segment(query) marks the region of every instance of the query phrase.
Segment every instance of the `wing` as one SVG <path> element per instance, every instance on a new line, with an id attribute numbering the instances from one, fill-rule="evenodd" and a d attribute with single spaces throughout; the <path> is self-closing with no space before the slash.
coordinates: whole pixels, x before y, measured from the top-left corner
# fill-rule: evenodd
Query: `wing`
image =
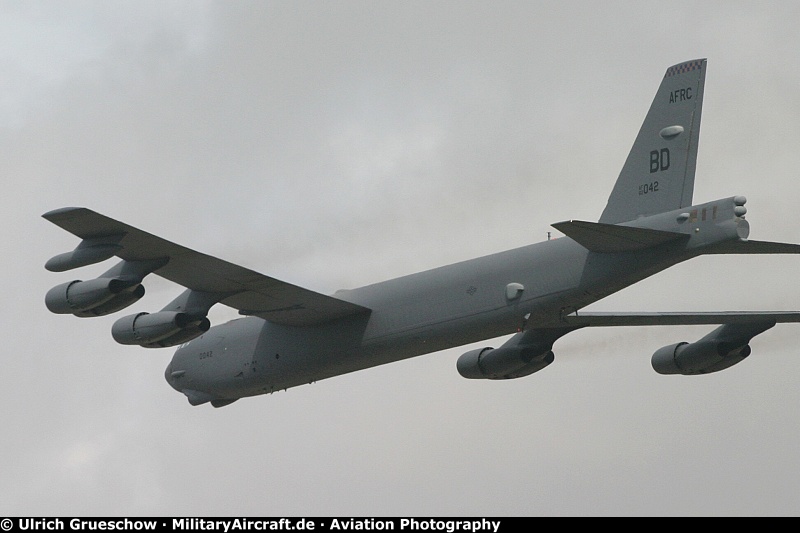
<path id="1" fill-rule="evenodd" d="M 153 273 L 195 291 L 229 295 L 219 301 L 224 304 L 239 310 L 242 315 L 254 315 L 276 323 L 293 326 L 306 326 L 319 324 L 356 314 L 370 312 L 367 308 L 290 284 L 211 256 L 184 247 L 85 208 L 64 208 L 45 213 L 44 218 L 87 242 L 113 241 L 101 247 L 108 252 L 105 259 L 114 255 L 126 261 L 169 260 Z"/>
<path id="2" fill-rule="evenodd" d="M 628 313 L 578 312 L 566 315 L 563 319 L 567 324 L 578 327 L 638 326 L 683 325 L 737 324 L 762 323 L 772 321 L 780 323 L 800 322 L 800 312 L 792 311 L 780 311 L 776 312 L 711 312 L 689 313 L 671 312 L 655 313 Z"/>

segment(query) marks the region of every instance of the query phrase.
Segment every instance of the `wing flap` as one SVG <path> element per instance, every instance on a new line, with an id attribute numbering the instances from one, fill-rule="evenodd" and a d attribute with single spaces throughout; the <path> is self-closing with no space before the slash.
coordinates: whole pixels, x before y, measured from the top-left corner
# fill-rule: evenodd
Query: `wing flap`
<path id="1" fill-rule="evenodd" d="M 84 240 L 123 235 L 118 243 L 121 247 L 114 255 L 124 260 L 135 261 L 169 258 L 167 264 L 153 272 L 157 275 L 190 289 L 203 292 L 232 294 L 219 302 L 239 310 L 241 314 L 253 315 L 281 324 L 293 326 L 309 326 L 328 322 L 351 315 L 370 312 L 367 308 L 290 284 L 223 260 L 193 250 L 161 238 L 85 208 L 63 208 L 43 214 L 44 218 Z"/>
<path id="2" fill-rule="evenodd" d="M 552 224 L 552 226 L 591 251 L 603 253 L 615 253 L 642 250 L 670 242 L 690 239 L 687 234 L 593 222 L 572 220 Z"/>
<path id="3" fill-rule="evenodd" d="M 787 323 L 800 322 L 800 311 L 750 312 L 733 311 L 731 312 L 702 312 L 692 313 L 670 312 L 634 313 L 613 313 L 595 312 L 591 313 L 579 312 L 566 315 L 563 319 L 567 324 L 579 327 L 641 326 L 684 325 L 744 324 L 771 321 L 778 323 Z"/>

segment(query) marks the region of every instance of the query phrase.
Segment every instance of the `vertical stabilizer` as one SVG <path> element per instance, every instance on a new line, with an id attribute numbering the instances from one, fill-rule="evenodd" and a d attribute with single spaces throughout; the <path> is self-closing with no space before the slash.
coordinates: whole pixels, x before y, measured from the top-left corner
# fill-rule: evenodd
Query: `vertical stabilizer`
<path id="1" fill-rule="evenodd" d="M 646 216 L 690 206 L 692 202 L 706 66 L 706 59 L 698 59 L 672 66 L 667 71 L 610 196 L 599 222 L 613 224 L 633 220 L 641 216 Z"/>

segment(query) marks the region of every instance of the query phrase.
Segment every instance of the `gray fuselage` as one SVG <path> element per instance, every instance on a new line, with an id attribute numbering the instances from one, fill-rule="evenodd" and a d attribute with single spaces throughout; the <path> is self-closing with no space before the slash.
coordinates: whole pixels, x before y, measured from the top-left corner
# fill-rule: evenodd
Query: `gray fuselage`
<path id="1" fill-rule="evenodd" d="M 217 399 L 231 399 L 268 393 L 379 365 L 532 328 L 563 328 L 562 317 L 651 275 L 704 252 L 709 246 L 742 237 L 741 227 L 747 223 L 732 213 L 731 202 L 722 200 L 697 207 L 714 209 L 714 219 L 681 220 L 682 212 L 665 213 L 631 222 L 627 226 L 681 232 L 689 236 L 685 242 L 670 243 L 640 251 L 613 253 L 592 252 L 568 237 L 555 239 L 394 279 L 356 289 L 337 292 L 334 297 L 367 307 L 372 311 L 316 327 L 292 327 L 271 323 L 257 317 L 241 318 L 215 327 L 177 350 L 164 376 L 173 388 Z"/>

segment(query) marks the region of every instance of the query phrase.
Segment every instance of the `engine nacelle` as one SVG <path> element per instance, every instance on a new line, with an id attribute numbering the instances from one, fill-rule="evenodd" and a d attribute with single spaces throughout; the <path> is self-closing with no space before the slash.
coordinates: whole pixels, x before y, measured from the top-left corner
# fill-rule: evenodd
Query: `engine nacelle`
<path id="1" fill-rule="evenodd" d="M 172 336 L 150 343 L 140 345 L 146 348 L 159 348 L 175 346 L 185 343 L 201 335 L 209 330 L 211 326 L 210 321 L 206 316 L 194 325 L 190 325 Z"/>
<path id="2" fill-rule="evenodd" d="M 144 288 L 138 281 L 130 281 L 114 278 L 99 278 L 85 281 L 77 280 L 65 283 L 52 288 L 46 293 L 45 301 L 47 308 L 52 312 L 58 314 L 71 314 L 81 317 L 100 316 L 115 312 L 132 304 L 143 296 L 145 292 Z"/>
<path id="3" fill-rule="evenodd" d="M 124 291 L 116 295 L 110 300 L 103 304 L 81 313 L 73 313 L 79 317 L 94 317 L 103 316 L 117 312 L 131 305 L 143 297 L 145 293 L 145 287 L 140 284 L 135 286 L 132 291 Z"/>
<path id="4" fill-rule="evenodd" d="M 687 375 L 707 374 L 725 369 L 744 360 L 752 352 L 748 344 L 729 350 L 724 343 L 704 342 L 693 343 L 681 342 L 672 345 L 666 346 L 656 351 L 652 358 L 652 365 L 655 371 L 664 375 L 676 374 Z"/>
<path id="5" fill-rule="evenodd" d="M 207 317 L 196 317 L 183 312 L 171 311 L 163 311 L 156 313 L 140 313 L 124 317 L 116 321 L 112 327 L 112 336 L 118 343 L 126 345 L 137 345 L 145 347 L 162 347 L 171 346 L 185 342 L 202 334 L 210 328 L 210 322 Z"/>
<path id="6" fill-rule="evenodd" d="M 651 362 L 655 371 L 664 375 L 678 374 L 683 375 L 697 375 L 711 373 L 726 369 L 742 361 L 751 354 L 751 349 L 748 343 L 753 337 L 774 326 L 776 322 L 772 321 L 767 323 L 747 324 L 727 324 L 719 327 L 695 343 L 682 342 L 662 347 L 653 354 Z"/>
<path id="7" fill-rule="evenodd" d="M 486 348 L 469 351 L 457 359 L 457 369 L 460 375 L 469 379 L 511 379 L 527 376 L 544 368 L 554 361 L 554 353 L 548 349 L 543 351 L 540 347 L 532 346 L 510 346 L 496 349 Z"/>

